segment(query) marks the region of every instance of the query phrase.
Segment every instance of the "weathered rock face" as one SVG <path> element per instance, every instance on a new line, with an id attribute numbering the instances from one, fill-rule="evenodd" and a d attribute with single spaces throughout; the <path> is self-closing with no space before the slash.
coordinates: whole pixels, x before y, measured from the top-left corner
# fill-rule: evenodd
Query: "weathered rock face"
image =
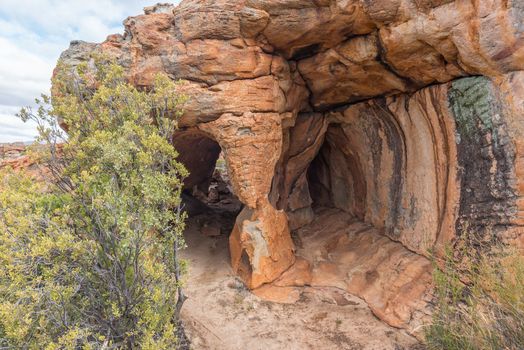
<path id="1" fill-rule="evenodd" d="M 75 66 L 96 51 L 112 56 L 127 69 L 130 81 L 141 87 L 150 86 L 155 73 L 164 72 L 174 79 L 185 79 L 179 90 L 189 97 L 176 139 L 182 160 L 193 172 L 187 186 L 205 185 L 221 149 L 224 153 L 234 192 L 245 205 L 230 236 L 232 265 L 251 288 L 263 287 L 266 296 L 270 282 L 277 288 L 291 288 L 278 281 L 291 271 L 300 270 L 302 277 L 292 279 L 296 284 L 340 286 L 364 298 L 379 317 L 396 326 L 414 329 L 430 293 L 426 254 L 431 249 L 440 250 L 457 236 L 474 230 L 492 237 L 498 236 L 524 246 L 524 21 L 524 6 L 520 1 L 404 0 L 385 1 L 355 0 L 184 0 L 179 6 L 159 5 L 145 9 L 145 14 L 125 20 L 125 35 L 113 35 L 100 45 L 74 41 L 61 59 Z M 368 238 L 354 232 L 337 244 L 340 259 L 331 262 L 335 268 L 307 255 L 311 252 L 296 249 L 289 231 L 307 227 L 318 214 L 317 207 L 329 207 L 375 228 Z M 357 278 L 345 278 L 345 270 L 359 267 L 369 272 Z M 319 272 L 326 268 L 336 272 L 328 283 Z M 341 253 L 339 249 L 354 250 L 353 244 L 362 248 L 353 255 Z"/>
<path id="2" fill-rule="evenodd" d="M 26 150 L 26 145 L 22 143 L 3 143 L 5 144 L 0 144 L 0 160 L 3 161 L 15 159 L 19 158 L 23 156 Z"/>
<path id="3" fill-rule="evenodd" d="M 16 171 L 18 170 L 22 170 L 26 171 L 29 175 L 38 178 L 42 177 L 41 176 L 37 162 L 31 157 L 27 153 L 28 148 L 26 144 L 22 143 L 6 143 L 4 144 L 0 144 L 0 170 L 4 168 L 9 168 Z"/>

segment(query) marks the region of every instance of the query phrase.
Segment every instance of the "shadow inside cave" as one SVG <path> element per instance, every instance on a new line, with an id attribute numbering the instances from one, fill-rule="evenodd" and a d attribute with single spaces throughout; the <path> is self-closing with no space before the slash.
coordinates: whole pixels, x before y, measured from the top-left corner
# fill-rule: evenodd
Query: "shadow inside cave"
<path id="1" fill-rule="evenodd" d="M 226 240 L 233 228 L 236 218 L 242 209 L 243 205 L 234 193 L 229 176 L 224 155 L 219 144 L 208 135 L 200 131 L 190 130 L 177 132 L 174 139 L 174 145 L 179 153 L 178 160 L 189 170 L 189 175 L 184 182 L 184 189 L 182 193 L 182 201 L 183 209 L 188 216 L 185 229 L 186 242 L 193 242 L 203 236 Z M 225 243 L 225 249 L 230 250 Z"/>

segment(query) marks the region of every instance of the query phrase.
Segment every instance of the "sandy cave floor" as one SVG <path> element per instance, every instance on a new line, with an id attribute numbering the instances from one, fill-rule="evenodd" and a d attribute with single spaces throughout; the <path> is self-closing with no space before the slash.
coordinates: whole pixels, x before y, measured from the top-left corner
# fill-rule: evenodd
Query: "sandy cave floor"
<path id="1" fill-rule="evenodd" d="M 293 304 L 280 304 L 262 300 L 247 290 L 230 269 L 227 234 L 211 237 L 202 234 L 202 221 L 197 217 L 189 220 L 186 235 L 187 248 L 183 253 L 183 257 L 189 261 L 189 271 L 186 288 L 186 293 L 189 297 L 183 308 L 182 317 L 192 349 L 253 349 L 374 349 L 378 350 L 423 349 L 416 339 L 401 330 L 388 326 L 373 315 L 364 301 L 338 288 L 305 288 L 299 301 Z M 346 299 L 342 306 L 337 304 L 334 295 Z"/>

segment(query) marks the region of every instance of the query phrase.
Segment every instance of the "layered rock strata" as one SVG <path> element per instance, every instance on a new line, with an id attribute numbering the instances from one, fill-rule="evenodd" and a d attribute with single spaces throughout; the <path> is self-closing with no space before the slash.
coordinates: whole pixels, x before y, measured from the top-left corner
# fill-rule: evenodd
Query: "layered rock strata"
<path id="1" fill-rule="evenodd" d="M 350 240 L 339 246 L 353 249 L 352 244 L 368 244 L 361 250 L 371 252 L 357 258 L 378 264 L 376 270 L 365 264 L 376 286 L 383 286 L 403 256 L 413 256 L 412 264 L 426 267 L 429 250 L 439 251 L 456 237 L 474 231 L 524 245 L 524 43 L 524 6 L 518 1 L 487 0 L 396 0 L 392 1 L 342 0 L 184 0 L 177 7 L 161 4 L 145 9 L 145 14 L 125 19 L 125 35 L 111 35 L 101 45 L 75 41 L 60 58 L 72 66 L 90 59 L 94 52 L 111 56 L 126 68 L 130 82 L 147 89 L 158 72 L 184 81 L 179 90 L 189 97 L 175 140 L 192 175 L 185 185 L 206 187 L 221 148 L 224 155 L 234 191 L 244 206 L 230 237 L 232 267 L 252 289 L 264 287 L 296 268 L 296 249 L 290 231 L 305 228 L 316 219 L 315 207 L 332 207 L 373 227 L 373 238 L 365 237 L 357 243 Z M 360 289 L 349 280 L 347 289 L 365 299 L 378 316 L 394 326 L 412 329 L 425 304 L 430 278 L 411 278 L 415 267 L 401 271 L 385 292 L 379 288 Z M 388 251 L 389 244 L 396 244 L 385 263 L 373 257 L 373 246 Z M 424 291 L 406 298 L 401 296 L 408 290 Z M 319 268 L 309 259 L 310 272 Z M 392 302 L 396 311 L 382 307 Z M 336 269 L 350 268 L 342 261 Z"/>
<path id="2" fill-rule="evenodd" d="M 7 169 L 17 171 L 26 171 L 27 174 L 37 179 L 41 179 L 46 172 L 47 171 L 41 169 L 36 159 L 29 154 L 29 145 L 22 143 L 4 143 L 0 145 L 0 170 L 5 170 Z"/>

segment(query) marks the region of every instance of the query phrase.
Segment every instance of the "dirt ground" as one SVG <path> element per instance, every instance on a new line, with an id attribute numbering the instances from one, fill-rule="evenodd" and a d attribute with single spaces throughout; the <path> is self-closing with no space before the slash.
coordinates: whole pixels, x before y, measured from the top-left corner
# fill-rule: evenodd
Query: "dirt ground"
<path id="1" fill-rule="evenodd" d="M 234 275 L 229 264 L 228 242 L 226 233 L 215 237 L 207 237 L 200 232 L 200 225 L 190 219 L 186 233 L 187 248 L 183 254 L 189 263 L 189 273 L 187 277 L 186 293 L 189 297 L 184 306 L 182 317 L 192 349 L 262 350 L 277 349 L 369 349 L 380 350 L 423 349 L 417 340 L 403 331 L 390 327 L 376 318 L 362 300 L 336 288 L 309 289 L 296 304 L 280 304 L 263 301 L 248 291 Z M 333 301 L 333 295 L 342 293 L 347 301 L 343 307 Z"/>

